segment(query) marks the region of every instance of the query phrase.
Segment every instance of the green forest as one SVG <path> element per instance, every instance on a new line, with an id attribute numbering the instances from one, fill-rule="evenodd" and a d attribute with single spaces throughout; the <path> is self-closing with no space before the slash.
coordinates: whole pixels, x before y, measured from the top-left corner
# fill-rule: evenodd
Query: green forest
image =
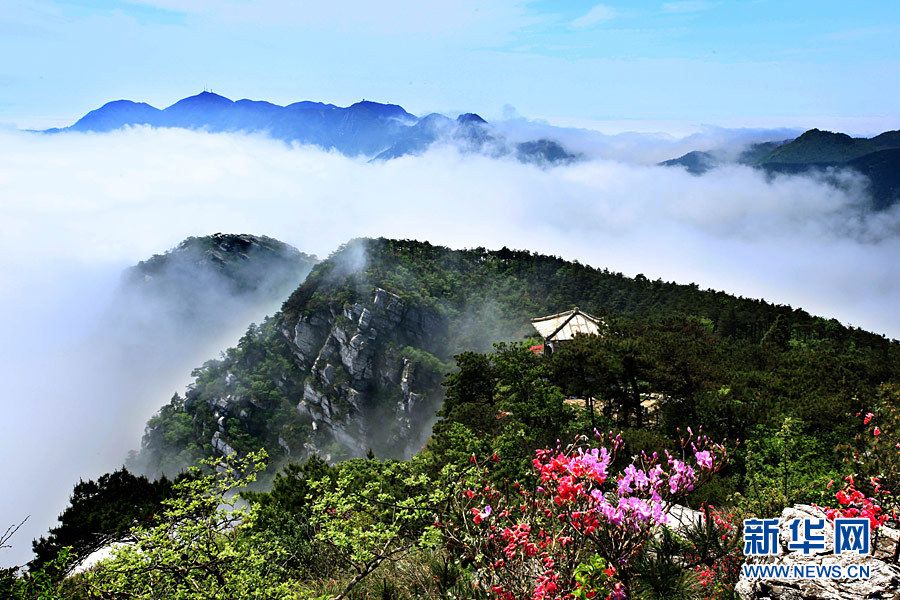
<path id="1" fill-rule="evenodd" d="M 318 265 L 275 315 L 249 329 L 237 345 L 194 371 L 194 383 L 151 418 L 140 450 L 122 470 L 77 484 L 57 526 L 34 543 L 34 560 L 25 568 L 0 574 L 0 596 L 15 598 L 390 598 L 395 599 L 734 598 L 742 558 L 741 521 L 748 517 L 775 517 L 792 504 L 815 504 L 836 514 L 868 517 L 877 540 L 879 528 L 897 524 L 900 487 L 900 343 L 793 308 L 678 284 L 623 275 L 525 251 L 453 250 L 416 241 L 376 239 L 352 241 Z M 387 290 L 433 334 L 424 340 L 417 329 L 377 340 L 374 356 L 405 360 L 438 413 L 427 416 L 424 448 L 403 453 L 406 430 L 381 420 L 397 399 L 391 387 L 372 382 L 367 412 L 356 417 L 386 431 L 385 441 L 356 454 L 331 441 L 329 455 L 293 450 L 324 434 L 315 420 L 295 409 L 316 369 L 299 357 L 289 332 L 299 320 L 329 316 L 333 327 L 376 289 Z M 529 319 L 575 306 L 601 318 L 598 335 L 579 335 L 548 355 L 529 349 L 539 342 Z M 673 505 L 697 509 L 704 519 L 677 528 L 668 514 Z M 88 569 L 76 568 L 86 556 L 115 542 L 109 557 Z M 242 399 L 223 417 L 216 408 L 225 395 Z M 349 376 L 338 370 L 331 380 L 338 391 Z M 227 440 L 228 452 L 209 441 Z"/>

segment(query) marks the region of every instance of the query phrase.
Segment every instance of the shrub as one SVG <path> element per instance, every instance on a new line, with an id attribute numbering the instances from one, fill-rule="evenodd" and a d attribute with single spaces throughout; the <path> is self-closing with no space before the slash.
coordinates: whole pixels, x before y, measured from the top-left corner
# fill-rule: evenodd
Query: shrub
<path id="1" fill-rule="evenodd" d="M 621 436 L 608 436 L 609 447 L 585 448 L 584 439 L 563 449 L 537 451 L 532 464 L 540 483 L 531 491 L 516 483 L 508 493 L 495 489 L 490 483 L 490 472 L 501 460 L 496 455 L 481 463 L 473 458 L 473 465 L 480 467 L 479 476 L 469 481 L 469 485 L 457 498 L 444 529 L 451 551 L 460 552 L 474 566 L 474 582 L 494 597 L 503 600 L 527 597 L 537 600 L 563 598 L 575 593 L 606 594 L 624 598 L 635 574 L 635 564 L 658 526 L 667 522 L 666 507 L 690 493 L 700 481 L 721 468 L 725 449 L 701 435 L 683 439 L 678 454 L 638 454 L 621 472 L 613 474 L 611 465 L 622 448 Z M 603 577 L 590 582 L 595 588 L 585 590 L 585 579 L 575 577 L 596 560 L 595 555 L 604 561 Z"/>

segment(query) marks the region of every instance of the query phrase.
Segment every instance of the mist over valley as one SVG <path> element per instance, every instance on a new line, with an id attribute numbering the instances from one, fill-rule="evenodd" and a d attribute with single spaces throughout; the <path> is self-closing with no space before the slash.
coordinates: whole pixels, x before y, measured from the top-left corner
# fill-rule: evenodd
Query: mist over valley
<path id="1" fill-rule="evenodd" d="M 793 426 L 816 448 L 836 448 L 851 428 L 834 422 L 892 392 L 900 345 L 900 206 L 896 176 L 900 140 L 895 130 L 868 137 L 814 130 L 702 127 L 692 134 L 615 133 L 559 126 L 515 114 L 489 122 L 475 113 L 414 115 L 398 105 L 364 101 L 345 107 L 310 101 L 279 105 L 202 93 L 160 109 L 141 102 L 111 101 L 67 127 L 41 131 L 0 130 L 0 328 L 5 332 L 0 367 L 10 401 L 0 427 L 9 493 L 0 496 L 0 514 L 21 525 L 0 559 L 41 573 L 68 544 L 65 582 L 91 576 L 111 542 L 133 544 L 134 523 L 152 523 L 192 467 L 205 461 L 251 461 L 264 449 L 259 478 L 251 487 L 264 504 L 305 489 L 317 468 L 333 474 L 371 464 L 388 469 L 455 464 L 465 453 L 491 444 L 514 464 L 529 464 L 527 453 L 598 425 L 621 428 L 631 442 L 649 447 L 674 437 L 689 415 L 723 438 L 742 439 Z M 597 335 L 567 339 L 558 356 L 531 326 L 532 319 L 577 308 L 597 319 Z M 710 494 L 746 492 L 752 473 L 744 473 Z M 698 449 L 698 473 L 707 461 Z"/>

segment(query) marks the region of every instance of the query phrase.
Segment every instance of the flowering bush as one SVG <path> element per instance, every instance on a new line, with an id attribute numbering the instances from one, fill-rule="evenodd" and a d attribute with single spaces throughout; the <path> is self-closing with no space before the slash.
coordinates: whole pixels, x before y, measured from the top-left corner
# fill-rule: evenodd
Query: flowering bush
<path id="1" fill-rule="evenodd" d="M 900 416 L 897 405 L 900 400 L 900 388 L 896 385 L 884 385 L 879 392 L 879 396 L 869 409 L 856 413 L 862 428 L 853 443 L 843 447 L 845 460 L 852 472 L 843 478 L 843 483 L 834 493 L 834 505 L 822 507 L 829 519 L 844 517 L 869 519 L 873 532 L 889 521 L 896 522 L 900 514 Z M 900 542 L 894 551 L 894 561 L 900 560 Z M 826 489 L 833 490 L 836 483 L 832 479 Z"/>
<path id="2" fill-rule="evenodd" d="M 897 495 L 900 491 L 900 411 L 897 406 L 900 401 L 900 386 L 886 385 L 881 388 L 879 397 L 870 409 L 856 414 L 862 426 L 853 443 L 844 447 L 845 461 L 853 472 L 844 478 L 844 485 L 834 493 L 839 516 L 849 511 L 869 509 L 867 516 L 872 516 L 873 528 L 889 520 L 897 520 L 900 509 L 900 499 Z M 829 489 L 833 488 L 833 482 L 829 482 Z"/>
<path id="3" fill-rule="evenodd" d="M 824 507 L 824 511 L 828 519 L 833 520 L 837 518 L 865 518 L 869 520 L 871 528 L 875 530 L 886 522 L 889 516 L 878 503 L 877 499 L 868 496 L 856 488 L 853 475 L 844 478 L 845 485 L 834 494 L 839 506 L 832 508 Z M 875 489 L 880 490 L 876 480 L 874 485 Z"/>
<path id="4" fill-rule="evenodd" d="M 740 576 L 741 565 L 745 559 L 742 550 L 742 530 L 736 525 L 742 521 L 733 511 L 718 508 L 711 505 L 704 505 L 701 509 L 704 515 L 703 521 L 687 531 L 686 535 L 689 546 L 684 558 L 691 567 L 697 579 L 700 595 L 703 600 L 723 600 L 733 597 L 735 586 Z"/>
<path id="5" fill-rule="evenodd" d="M 845 462 L 850 465 L 853 475 L 845 479 L 849 489 L 840 490 L 836 493 L 844 492 L 851 501 L 842 503 L 840 497 L 835 497 L 842 506 L 861 501 L 852 491 L 858 491 L 881 506 L 890 520 L 896 520 L 900 511 L 900 500 L 897 495 L 900 491 L 900 411 L 897 406 L 900 401 L 900 386 L 886 385 L 881 388 L 878 398 L 869 411 L 862 411 L 856 415 L 861 420 L 862 428 L 852 445 L 845 447 Z"/>
<path id="6" fill-rule="evenodd" d="M 537 600 L 582 597 L 626 598 L 633 565 L 657 526 L 667 523 L 667 511 L 671 504 L 693 490 L 701 480 L 719 469 L 725 457 L 724 448 L 701 435 L 689 434 L 676 454 L 639 454 L 622 470 L 613 474 L 612 466 L 623 445 L 620 436 L 610 434 L 604 447 L 584 448 L 584 439 L 564 449 L 537 450 L 533 463 L 538 483 L 529 491 L 517 483 L 506 494 L 486 483 L 490 469 L 500 460 L 496 455 L 484 463 L 472 462 L 482 468 L 477 485 L 473 482 L 459 495 L 452 522 L 445 525 L 446 536 L 474 565 L 476 582 L 496 598 L 507 600 L 526 598 Z M 605 567 L 588 570 L 595 576 L 585 577 L 587 565 L 596 565 L 597 556 Z"/>

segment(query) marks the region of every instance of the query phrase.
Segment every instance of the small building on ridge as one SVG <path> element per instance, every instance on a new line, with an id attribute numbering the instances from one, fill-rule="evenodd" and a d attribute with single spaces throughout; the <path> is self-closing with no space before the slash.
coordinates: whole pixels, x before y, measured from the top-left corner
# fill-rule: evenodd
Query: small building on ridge
<path id="1" fill-rule="evenodd" d="M 542 317 L 535 318 L 531 320 L 532 325 L 543 339 L 543 344 L 532 346 L 531 351 L 538 353 L 551 354 L 559 343 L 573 339 L 577 334 L 592 335 L 599 335 L 603 322 L 598 318 L 590 315 L 575 307 L 568 311 Z"/>

